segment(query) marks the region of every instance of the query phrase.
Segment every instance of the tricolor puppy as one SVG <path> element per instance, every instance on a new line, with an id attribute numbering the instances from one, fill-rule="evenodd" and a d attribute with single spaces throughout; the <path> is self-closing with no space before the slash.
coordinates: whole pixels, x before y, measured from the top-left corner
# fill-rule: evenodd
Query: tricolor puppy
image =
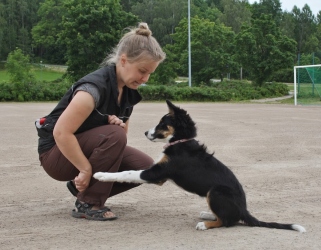
<path id="1" fill-rule="evenodd" d="M 127 171 L 115 173 L 107 173 L 99 172 L 94 174 L 94 178 L 106 182 L 152 183 L 156 184 L 160 184 L 168 180 L 172 180 L 179 186 L 187 191 L 207 198 L 207 202 L 212 213 L 202 212 L 200 216 L 206 221 L 197 223 L 196 229 L 203 230 L 225 226 L 226 227 L 232 226 L 236 224 L 240 221 L 249 226 L 294 230 L 301 232 L 305 232 L 305 228 L 296 224 L 283 224 L 271 222 L 271 223 L 260 221 L 252 216 L 247 210 L 246 197 L 242 186 L 230 169 L 222 163 L 211 154 L 207 152 L 206 147 L 195 140 L 196 134 L 196 129 L 195 124 L 186 111 L 174 105 L 170 101 L 166 101 L 170 112 L 163 116 L 157 126 L 145 133 L 148 139 L 155 142 L 166 142 L 164 149 L 162 158 L 147 170 L 135 171 Z"/>

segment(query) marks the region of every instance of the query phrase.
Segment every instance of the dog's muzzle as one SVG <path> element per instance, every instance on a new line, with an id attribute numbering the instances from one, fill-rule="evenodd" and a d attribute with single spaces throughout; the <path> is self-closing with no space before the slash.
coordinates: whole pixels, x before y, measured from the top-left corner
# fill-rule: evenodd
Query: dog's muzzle
<path id="1" fill-rule="evenodd" d="M 155 129 L 153 129 L 155 128 L 151 129 L 145 132 L 145 136 L 150 140 L 151 140 L 151 141 L 155 139 L 154 135 L 155 133 Z"/>

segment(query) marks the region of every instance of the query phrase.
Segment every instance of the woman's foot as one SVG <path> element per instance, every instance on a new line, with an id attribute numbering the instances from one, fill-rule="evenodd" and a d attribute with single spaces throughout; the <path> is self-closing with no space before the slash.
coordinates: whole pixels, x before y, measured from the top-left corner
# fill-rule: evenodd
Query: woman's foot
<path id="1" fill-rule="evenodd" d="M 92 220 L 104 221 L 109 220 L 113 220 L 117 219 L 117 217 L 108 207 L 100 208 L 96 206 L 89 204 L 81 202 L 78 200 L 76 200 L 75 205 L 76 209 L 72 210 L 72 216 L 76 218 L 84 218 Z"/>

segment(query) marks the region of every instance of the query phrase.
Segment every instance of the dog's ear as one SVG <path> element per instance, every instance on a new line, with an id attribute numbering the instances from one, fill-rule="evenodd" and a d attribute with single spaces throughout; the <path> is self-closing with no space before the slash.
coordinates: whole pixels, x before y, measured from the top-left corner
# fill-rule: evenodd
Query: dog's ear
<path id="1" fill-rule="evenodd" d="M 173 116 L 173 115 L 177 114 L 176 115 L 180 114 L 185 115 L 188 113 L 185 110 L 180 108 L 181 107 L 176 106 L 171 102 L 168 100 L 166 100 L 169 110 L 169 114 Z"/>
<path id="2" fill-rule="evenodd" d="M 194 138 L 196 135 L 196 129 L 195 124 L 191 118 L 187 113 L 187 111 L 178 107 L 173 104 L 168 100 L 166 100 L 169 109 L 169 113 L 174 119 L 173 118 L 173 123 L 175 127 L 175 137 L 180 138 L 178 139 L 189 138 Z"/>
<path id="3" fill-rule="evenodd" d="M 187 112 L 179 107 L 174 105 L 173 103 L 168 100 L 166 100 L 169 110 L 169 114 L 172 115 L 177 114 L 175 115 L 180 114 L 186 114 Z"/>
<path id="4" fill-rule="evenodd" d="M 168 106 L 169 110 L 169 114 L 172 115 L 174 115 L 176 109 L 177 111 L 179 108 L 173 104 L 173 103 L 168 100 L 166 100 L 166 102 Z"/>

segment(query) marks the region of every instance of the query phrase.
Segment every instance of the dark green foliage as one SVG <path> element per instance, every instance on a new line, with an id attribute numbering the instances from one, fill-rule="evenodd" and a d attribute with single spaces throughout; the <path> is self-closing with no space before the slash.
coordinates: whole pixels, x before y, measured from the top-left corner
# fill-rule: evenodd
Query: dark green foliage
<path id="1" fill-rule="evenodd" d="M 32 27 L 36 24 L 37 20 L 37 11 L 40 4 L 43 0 L 1 0 L 0 3 L 0 61 L 5 60 L 10 52 L 19 47 L 26 54 L 30 55 L 32 52 L 32 46 L 31 31 Z"/>
<path id="2" fill-rule="evenodd" d="M 63 16 L 67 13 L 67 9 L 63 7 L 64 0 L 45 0 L 40 6 L 38 10 L 37 15 L 39 19 L 38 23 L 32 28 L 32 36 L 35 55 L 38 59 L 38 61 L 49 62 L 52 64 L 66 64 L 66 59 L 65 57 L 66 53 L 66 46 L 60 43 L 59 37 L 59 33 L 61 29 L 60 25 L 62 21 Z"/>
<path id="3" fill-rule="evenodd" d="M 250 72 L 251 79 L 258 85 L 261 85 L 268 80 L 271 75 L 277 70 L 281 69 L 292 68 L 295 57 L 295 52 L 296 42 L 281 34 L 279 29 L 273 20 L 271 15 L 265 15 L 261 14 L 260 18 L 254 20 L 251 26 L 243 26 L 241 32 L 236 37 L 236 46 L 238 49 L 236 52 L 236 59 L 244 68 Z"/>
<path id="4" fill-rule="evenodd" d="M 196 17 L 191 19 L 191 34 L 192 38 L 191 42 L 192 72 L 192 82 L 194 83 L 200 82 L 209 83 L 210 79 L 214 78 L 218 78 L 222 79 L 225 74 L 234 70 L 237 66 L 236 62 L 233 60 L 234 48 L 234 32 L 229 28 L 223 25 L 212 22 L 206 19 L 201 19 Z M 180 62 L 176 68 L 176 72 L 181 75 L 187 75 L 188 71 L 188 53 L 187 49 L 188 45 L 188 24 L 187 19 L 183 19 L 176 28 L 176 33 L 172 36 L 176 44 L 165 46 L 172 54 L 171 62 Z"/>
<path id="5" fill-rule="evenodd" d="M 60 100 L 65 93 L 70 88 L 71 84 L 60 79 L 52 82 L 38 81 L 33 81 L 25 85 L 23 89 L 21 89 L 18 94 L 15 89 L 13 84 L 7 83 L 0 83 L 0 101 L 55 101 Z"/>
<path id="6" fill-rule="evenodd" d="M 115 46 L 127 26 L 136 26 L 138 21 L 147 22 L 153 33 L 167 53 L 167 58 L 150 78 L 149 83 L 156 85 L 171 84 L 177 86 L 173 80 L 178 76 L 186 77 L 188 73 L 187 5 L 188 1 L 181 0 L 19 0 L 2 0 L 0 4 L 0 61 L 6 60 L 8 54 L 19 47 L 25 55 L 29 55 L 31 62 L 49 64 L 69 64 L 68 73 L 71 79 L 75 80 L 96 69 L 111 48 Z M 321 59 L 321 10 L 312 11 L 307 4 L 301 9 L 295 6 L 287 11 L 281 11 L 281 0 L 259 0 L 252 4 L 242 0 L 192 0 L 191 8 L 192 87 L 209 86 L 210 79 L 231 76 L 233 80 L 240 78 L 240 68 L 242 67 L 242 79 L 252 80 L 258 85 L 273 81 L 282 82 L 293 82 L 293 65 L 319 64 Z M 23 82 L 18 83 L 22 88 L 34 80 L 23 76 Z M 24 100 L 30 97 L 19 94 L 15 99 Z M 314 56 L 311 61 L 312 51 Z"/>
<path id="7" fill-rule="evenodd" d="M 148 81 L 149 84 L 157 85 L 162 84 L 174 83 L 174 79 L 178 76 L 177 75 L 175 71 L 179 66 L 179 64 L 173 60 L 174 56 L 165 46 L 164 51 L 166 54 L 166 60 L 163 61 L 158 67 L 156 71 L 152 74 L 151 75 Z"/>
<path id="8" fill-rule="evenodd" d="M 268 79 L 269 83 L 271 81 L 287 83 L 293 83 L 294 81 L 294 75 L 293 68 L 287 68 L 289 69 L 284 69 L 278 70 L 274 72 L 273 73 Z"/>
<path id="9" fill-rule="evenodd" d="M 288 89 L 287 85 L 278 83 L 268 83 L 258 87 L 244 81 L 226 81 L 228 82 L 216 83 L 212 83 L 210 87 L 206 86 L 189 88 L 186 83 L 181 83 L 174 86 L 157 85 L 145 86 L 140 87 L 139 91 L 142 96 L 144 101 L 162 101 L 166 99 L 177 101 L 202 101 L 215 102 L 238 101 L 283 96 L 288 94 Z M 25 85 L 23 89 L 18 93 L 16 91 L 13 84 L 7 83 L 0 83 L 0 101 L 59 101 L 69 88 L 70 88 L 71 84 L 61 79 L 52 82 L 40 81 L 33 81 Z"/>
<path id="10" fill-rule="evenodd" d="M 140 87 L 139 90 L 145 101 L 158 101 L 168 99 L 176 101 L 207 101 L 211 102 L 232 101 L 237 101 L 276 97 L 287 95 L 289 91 L 287 85 L 278 83 L 267 83 L 260 86 L 253 85 L 246 82 L 238 81 L 228 81 L 226 82 L 214 83 L 209 87 L 194 87 L 192 88 L 184 86 L 168 86 L 148 86 Z"/>
<path id="11" fill-rule="evenodd" d="M 113 0 L 70 0 L 63 3 L 66 10 L 67 10 L 61 24 L 61 31 L 59 35 L 60 44 L 66 45 L 68 62 L 68 75 L 71 80 L 75 81 L 92 71 L 97 69 L 107 54 L 118 42 L 121 37 L 123 29 L 127 27 L 136 25 L 138 18 L 132 14 L 123 11 L 119 1 Z"/>
<path id="12" fill-rule="evenodd" d="M 17 49 L 9 53 L 5 66 L 8 72 L 10 77 L 10 81 L 12 88 L 12 96 L 19 101 L 24 101 L 24 98 L 22 94 L 23 93 L 27 85 L 34 80 L 34 76 L 31 72 L 31 67 L 29 59 L 29 56 L 23 54 L 22 50 L 17 48 Z"/>

